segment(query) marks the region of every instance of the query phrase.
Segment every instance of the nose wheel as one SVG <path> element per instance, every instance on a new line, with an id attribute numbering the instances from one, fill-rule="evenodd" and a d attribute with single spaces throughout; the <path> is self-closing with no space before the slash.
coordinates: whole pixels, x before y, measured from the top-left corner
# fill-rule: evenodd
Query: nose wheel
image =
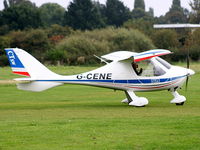
<path id="1" fill-rule="evenodd" d="M 182 103 L 176 103 L 177 106 L 183 106 L 185 102 L 180 102 Z"/>
<path id="2" fill-rule="evenodd" d="M 178 106 L 180 106 L 184 105 L 184 104 L 186 100 L 185 96 L 181 95 L 176 91 L 172 91 L 172 95 L 175 97 L 170 101 L 170 103 L 175 104 Z"/>

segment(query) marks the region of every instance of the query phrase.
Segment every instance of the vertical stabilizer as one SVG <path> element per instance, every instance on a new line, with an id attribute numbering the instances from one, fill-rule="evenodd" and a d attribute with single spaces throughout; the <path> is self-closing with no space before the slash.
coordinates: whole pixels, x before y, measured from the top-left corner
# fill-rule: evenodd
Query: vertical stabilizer
<path id="1" fill-rule="evenodd" d="M 36 59 L 28 53 L 25 51 L 21 49 L 15 48 L 9 48 L 5 50 L 10 63 L 10 65 L 12 69 L 13 73 L 30 77 L 36 79 L 57 77 L 58 75 L 55 73 L 54 73 L 48 69 Z"/>

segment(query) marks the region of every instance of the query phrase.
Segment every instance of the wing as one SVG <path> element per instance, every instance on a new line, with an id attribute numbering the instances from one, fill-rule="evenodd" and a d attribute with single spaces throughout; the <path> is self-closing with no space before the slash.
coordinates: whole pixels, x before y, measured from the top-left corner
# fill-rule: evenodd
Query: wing
<path id="1" fill-rule="evenodd" d="M 162 49 L 157 49 L 155 50 L 150 50 L 145 52 L 139 53 L 134 56 L 134 61 L 137 62 L 148 59 L 159 56 L 166 55 L 172 53 L 171 51 Z"/>
<path id="2" fill-rule="evenodd" d="M 138 53 L 127 51 L 119 51 L 115 52 L 105 55 L 104 55 L 100 57 L 107 60 L 116 61 L 120 61 L 130 59 L 135 60 L 133 61 L 137 62 L 148 59 L 159 56 L 166 55 L 172 53 L 168 50 L 160 49 L 154 49 L 156 50 L 151 50 L 140 53 Z"/>
<path id="3" fill-rule="evenodd" d="M 100 57 L 107 60 L 116 61 L 125 60 L 130 58 L 137 54 L 138 53 L 127 51 L 116 51 L 118 52 L 113 52 L 102 56 Z"/>

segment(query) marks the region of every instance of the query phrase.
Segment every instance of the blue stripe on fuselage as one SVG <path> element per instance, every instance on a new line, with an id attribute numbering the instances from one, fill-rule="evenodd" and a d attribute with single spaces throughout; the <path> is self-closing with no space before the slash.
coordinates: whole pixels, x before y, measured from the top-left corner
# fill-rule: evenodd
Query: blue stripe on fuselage
<path id="1" fill-rule="evenodd" d="M 50 82 L 48 81 L 55 82 L 96 82 L 111 83 L 126 83 L 141 84 L 156 83 L 161 83 L 171 81 L 185 77 L 186 75 L 182 76 L 181 76 L 169 78 L 155 79 L 142 79 L 126 80 L 37 80 L 35 81 Z"/>

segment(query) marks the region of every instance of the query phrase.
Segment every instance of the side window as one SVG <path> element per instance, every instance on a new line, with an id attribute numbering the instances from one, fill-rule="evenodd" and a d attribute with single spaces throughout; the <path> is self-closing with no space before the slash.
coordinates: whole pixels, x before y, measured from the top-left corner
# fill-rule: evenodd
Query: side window
<path id="1" fill-rule="evenodd" d="M 155 59 L 168 69 L 172 68 L 171 67 L 171 64 L 170 64 L 166 61 L 163 59 L 159 57 L 156 57 Z"/>

